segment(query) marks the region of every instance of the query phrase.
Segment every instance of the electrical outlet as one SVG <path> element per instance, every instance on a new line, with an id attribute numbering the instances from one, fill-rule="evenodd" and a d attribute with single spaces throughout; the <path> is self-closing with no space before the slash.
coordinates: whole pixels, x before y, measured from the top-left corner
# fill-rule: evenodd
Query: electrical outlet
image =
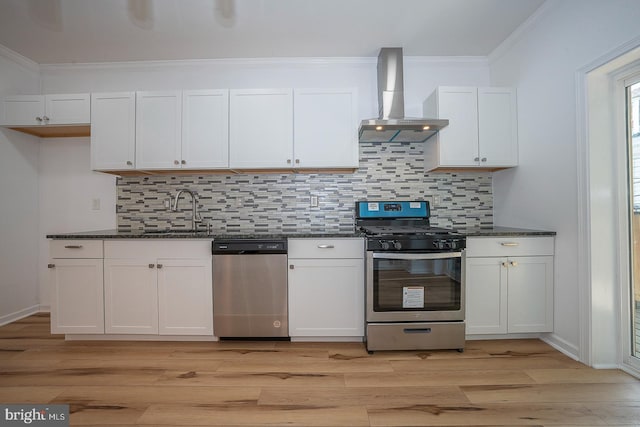
<path id="1" fill-rule="evenodd" d="M 242 197 L 237 197 L 235 200 L 235 207 L 240 208 L 244 206 L 244 198 Z"/>
<path id="2" fill-rule="evenodd" d="M 164 200 L 164 207 L 167 209 L 171 209 L 172 199 L 170 195 L 168 198 Z"/>
<path id="3" fill-rule="evenodd" d="M 318 207 L 318 197 L 317 195 L 314 195 L 310 196 L 310 207 Z"/>
<path id="4" fill-rule="evenodd" d="M 440 205 L 441 200 L 439 194 L 438 196 L 437 194 L 432 196 L 433 201 L 433 205 L 436 206 Z"/>

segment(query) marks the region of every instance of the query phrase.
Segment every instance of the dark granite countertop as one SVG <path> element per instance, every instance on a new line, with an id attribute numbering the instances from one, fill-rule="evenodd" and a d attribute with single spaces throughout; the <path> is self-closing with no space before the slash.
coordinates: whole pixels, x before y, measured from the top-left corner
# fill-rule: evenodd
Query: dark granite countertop
<path id="1" fill-rule="evenodd" d="M 344 231 L 292 232 L 266 233 L 257 232 L 249 234 L 245 232 L 233 233 L 226 232 L 221 234 L 214 232 L 210 234 L 205 231 L 193 232 L 185 230 L 157 231 L 128 231 L 106 230 L 100 230 L 96 231 L 92 231 L 69 233 L 49 234 L 45 237 L 52 239 L 211 239 L 241 239 L 296 238 L 337 238 L 362 237 L 361 233 L 353 231 Z"/>
<path id="2" fill-rule="evenodd" d="M 215 239 L 227 239 L 231 238 L 238 239 L 281 238 L 338 238 L 363 237 L 363 233 L 356 231 L 324 231 L 311 232 L 307 231 L 299 232 L 267 232 L 263 233 L 259 232 L 251 233 L 241 232 L 235 233 L 225 232 L 219 235 L 214 231 L 211 235 L 204 231 L 194 232 L 177 230 L 167 231 L 132 231 L 100 230 L 93 231 L 70 233 L 50 234 L 45 237 L 52 239 Z M 554 236 L 557 232 L 540 230 L 495 226 L 483 226 L 479 227 L 458 228 L 457 231 L 469 237 L 494 237 L 507 236 L 516 237 L 539 236 Z"/>
<path id="3" fill-rule="evenodd" d="M 498 237 L 502 236 L 519 237 L 546 236 L 555 236 L 557 232 L 553 231 L 536 230 L 519 228 L 496 226 L 479 226 L 481 227 L 460 228 L 456 230 L 468 237 Z"/>

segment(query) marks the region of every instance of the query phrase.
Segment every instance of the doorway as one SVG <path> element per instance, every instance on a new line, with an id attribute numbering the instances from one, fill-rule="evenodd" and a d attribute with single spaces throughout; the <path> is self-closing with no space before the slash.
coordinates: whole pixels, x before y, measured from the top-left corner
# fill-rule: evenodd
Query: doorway
<path id="1" fill-rule="evenodd" d="M 630 281 L 630 291 L 631 337 L 631 355 L 636 358 L 640 357 L 640 77 L 627 83 L 626 84 L 627 114 L 627 129 L 629 177 L 629 225 L 630 258 L 629 263 L 631 267 Z"/>

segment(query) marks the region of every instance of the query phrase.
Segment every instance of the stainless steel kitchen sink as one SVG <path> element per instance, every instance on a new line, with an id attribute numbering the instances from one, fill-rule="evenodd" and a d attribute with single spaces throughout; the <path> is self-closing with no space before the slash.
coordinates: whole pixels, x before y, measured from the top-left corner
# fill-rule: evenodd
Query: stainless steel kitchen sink
<path id="1" fill-rule="evenodd" d="M 205 230 L 191 231 L 193 230 L 151 230 L 149 231 L 144 231 L 142 235 L 163 236 L 206 236 L 210 234 Z"/>

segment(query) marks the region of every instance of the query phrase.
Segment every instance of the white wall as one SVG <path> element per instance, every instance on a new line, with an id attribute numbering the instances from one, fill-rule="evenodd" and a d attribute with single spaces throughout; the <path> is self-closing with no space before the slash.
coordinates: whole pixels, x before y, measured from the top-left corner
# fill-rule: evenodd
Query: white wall
<path id="1" fill-rule="evenodd" d="M 38 180 L 37 176 L 39 143 L 37 138 L 6 129 L 0 129 L 0 324 L 6 323 L 28 314 L 38 311 L 38 275 L 37 271 L 38 259 Z M 0 95 L 16 93 L 39 93 L 39 80 L 37 66 L 0 48 Z"/>
<path id="2" fill-rule="evenodd" d="M 46 93 L 94 92 L 175 89 L 299 87 L 303 88 L 328 87 L 357 87 L 360 100 L 360 118 L 377 117 L 376 62 L 375 58 L 341 58 L 295 59 L 256 60 L 252 59 L 227 60 L 65 65 L 41 67 L 42 91 Z M 90 172 L 89 151 L 89 140 L 85 138 L 43 141 L 40 165 L 40 209 L 42 233 L 81 231 L 115 227 L 115 187 L 112 176 Z M 486 58 L 419 58 L 405 57 L 405 92 L 407 116 L 422 117 L 422 101 L 439 85 L 488 85 L 489 71 Z M 40 269 L 42 304 L 49 302 L 46 284 L 46 269 Z M 101 198 L 102 212 L 96 213 L 90 209 L 92 198 Z M 42 238 L 40 244 L 40 255 L 46 258 L 47 242 Z"/>
<path id="3" fill-rule="evenodd" d="M 548 0 L 532 20 L 493 53 L 490 58 L 491 84 L 517 86 L 520 154 L 520 167 L 494 174 L 494 220 L 501 225 L 534 226 L 557 231 L 556 252 L 555 331 L 552 341 L 574 355 L 584 358 L 586 354 L 579 354 L 581 328 L 588 325 L 579 325 L 579 287 L 585 287 L 588 283 L 579 283 L 578 244 L 579 239 L 578 218 L 578 163 L 576 117 L 576 72 L 594 60 L 639 35 L 640 3 L 636 0 Z M 599 242 L 608 247 L 616 247 L 612 242 Z M 603 332 L 615 336 L 616 331 L 610 329 Z"/>

